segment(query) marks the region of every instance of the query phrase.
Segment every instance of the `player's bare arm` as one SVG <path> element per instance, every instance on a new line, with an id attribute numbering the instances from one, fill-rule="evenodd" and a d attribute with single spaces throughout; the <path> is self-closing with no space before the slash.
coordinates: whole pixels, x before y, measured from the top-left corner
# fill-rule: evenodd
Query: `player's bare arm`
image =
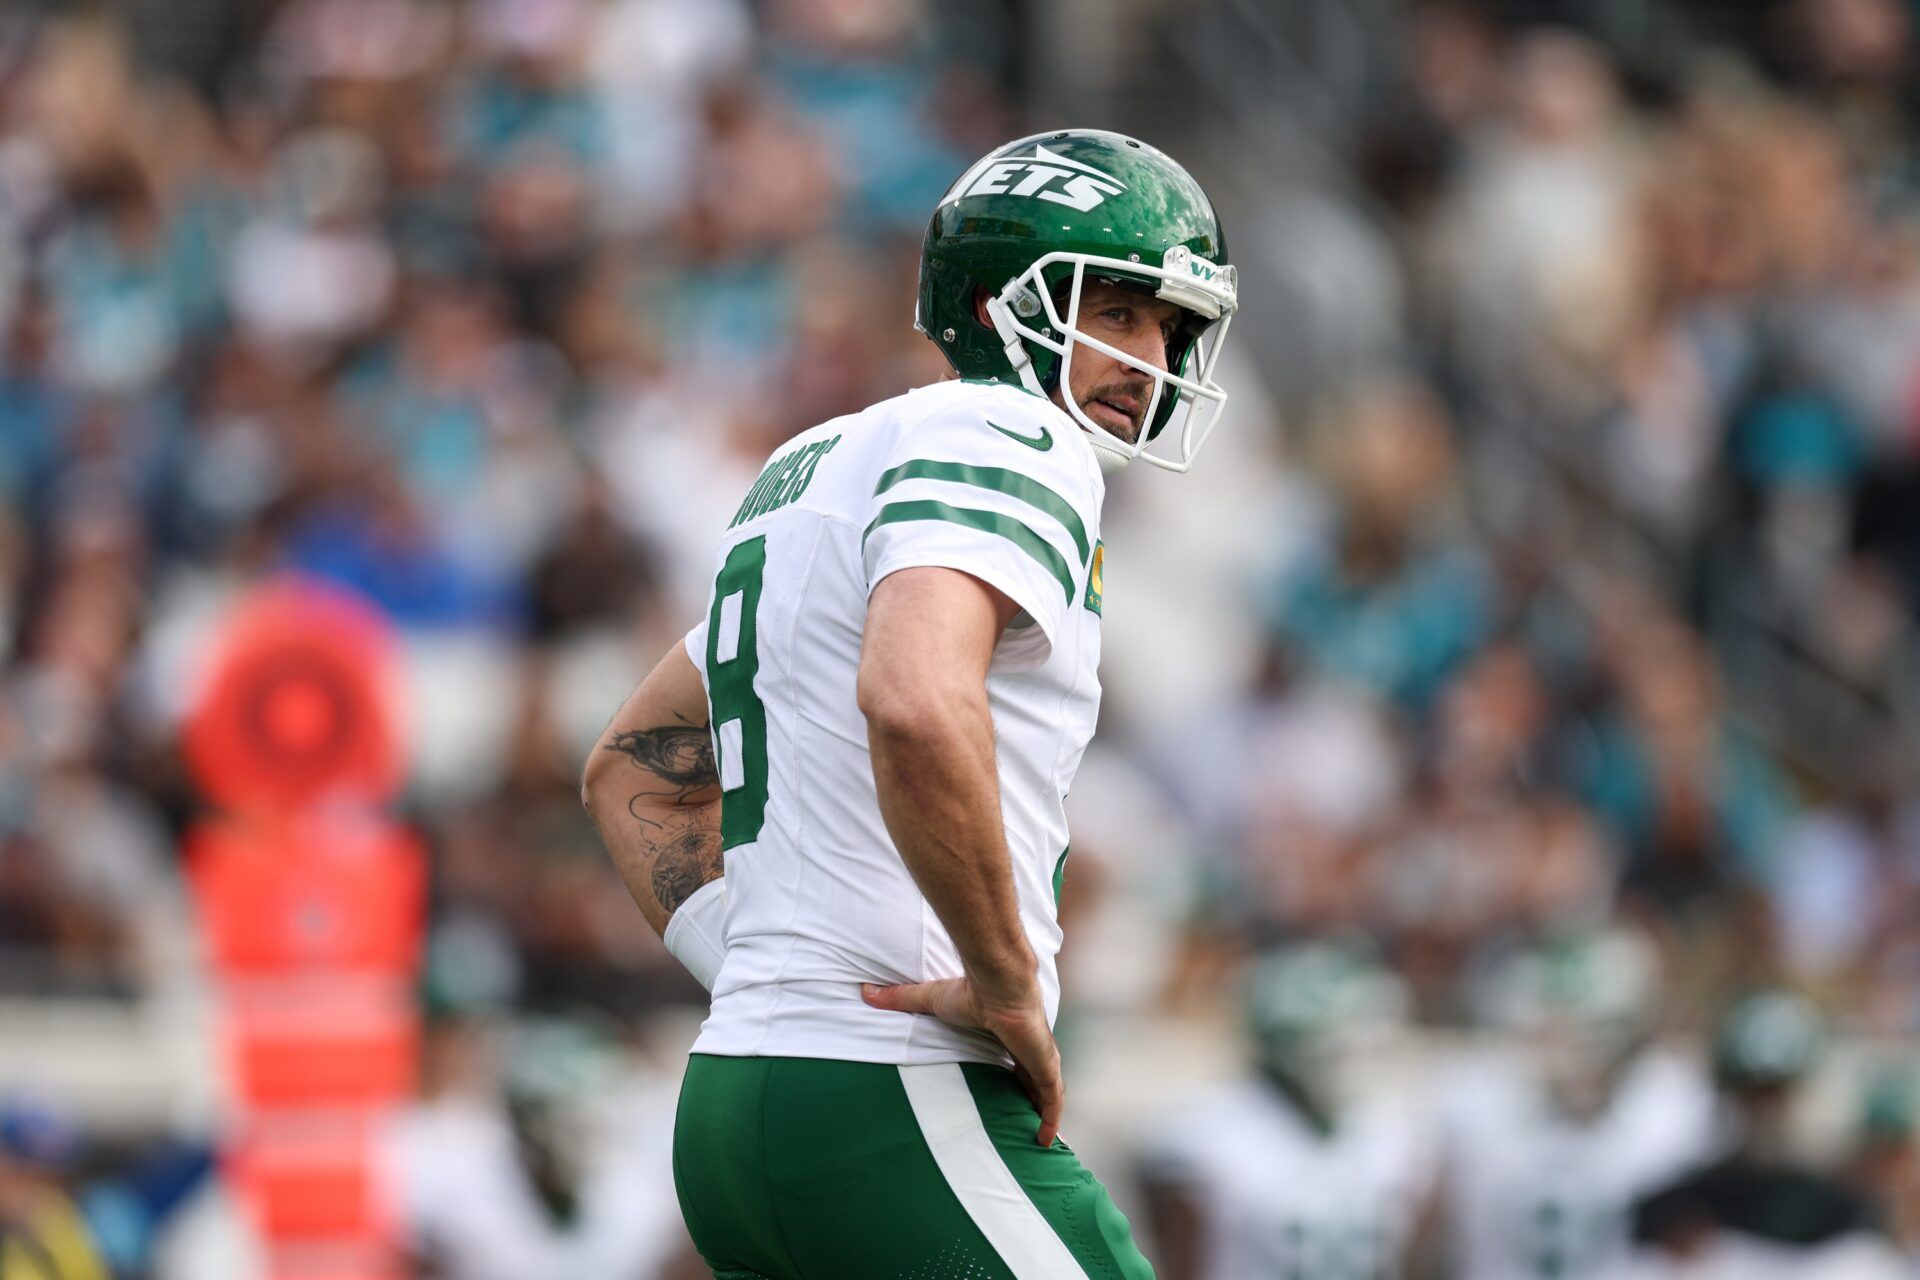
<path id="1" fill-rule="evenodd" d="M 650 926 L 663 936 L 673 915 L 697 889 L 722 875 L 720 786 L 713 753 L 705 689 L 683 646 L 675 644 L 619 710 L 590 755 L 583 782 L 582 799 L 631 894 Z"/>
<path id="2" fill-rule="evenodd" d="M 1042 1119 L 1036 1141 L 1049 1146 L 1058 1130 L 1065 1095 L 1058 1053 L 1047 1021 L 1032 952 L 1021 925 L 1003 824 L 986 676 L 998 638 L 1017 610 L 1012 601 L 974 577 L 951 569 L 928 567 L 896 572 L 877 585 L 869 606 L 858 678 L 858 702 L 868 725 L 874 776 L 883 820 L 908 869 L 957 945 L 967 977 L 894 987 L 869 987 L 864 995 L 876 1007 L 925 1014 L 992 1032 L 1006 1045 Z"/>

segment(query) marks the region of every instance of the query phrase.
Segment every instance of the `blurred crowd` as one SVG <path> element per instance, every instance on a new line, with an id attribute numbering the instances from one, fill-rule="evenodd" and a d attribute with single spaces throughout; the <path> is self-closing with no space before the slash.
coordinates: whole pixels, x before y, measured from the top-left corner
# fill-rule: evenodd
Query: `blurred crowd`
<path id="1" fill-rule="evenodd" d="M 1076 800 L 1063 1041 L 1098 1011 L 1194 1017 L 1229 1005 L 1251 955 L 1306 938 L 1371 937 L 1428 1028 L 1476 1025 L 1474 978 L 1490 957 L 1627 923 L 1658 947 L 1672 1029 L 1695 1034 L 1747 987 L 1784 983 L 1815 997 L 1844 1036 L 1920 1034 L 1920 780 L 1910 718 L 1920 589 L 1920 71 L 1914 14 L 1897 0 L 1630 5 L 1649 25 L 1623 32 L 1608 5 L 1432 2 L 1364 34 L 1382 72 L 1325 138 L 1332 217 L 1233 216 L 1260 190 L 1217 184 L 1250 315 L 1224 375 L 1238 401 L 1193 477 L 1128 476 L 1114 485 L 1107 620 L 1115 643 L 1184 618 L 1199 636 L 1177 699 L 1150 697 L 1141 678 L 1175 653 L 1108 669 L 1109 708 Z M 633 680 L 705 607 L 712 543 L 770 450 L 799 429 L 941 376 L 939 353 L 911 327 L 914 268 L 928 210 L 971 157 L 1034 126 L 1047 68 L 1006 53 L 1063 6 L 875 0 L 292 0 L 228 6 L 215 55 L 173 62 L 153 23 L 18 4 L 0 8 L 0 997 L 136 1003 L 181 975 L 179 837 L 204 812 L 175 745 L 207 637 L 246 586 L 284 572 L 341 583 L 378 604 L 402 636 L 411 779 L 402 816 L 428 839 L 432 890 L 423 1000 L 437 1020 L 578 1013 L 627 1025 L 701 995 L 639 921 L 577 801 L 581 757 Z M 1184 74 L 1162 54 L 1214 7 L 1138 2 L 1103 49 L 1115 78 Z M 1214 181 L 1198 113 L 1088 121 L 1137 131 Z M 1233 554 L 1167 547 L 1166 510 L 1212 511 Z M 1268 334 L 1338 334 L 1340 356 L 1301 370 Z M 1256 173 L 1273 168 L 1250 130 L 1226 154 Z"/>
<path id="2" fill-rule="evenodd" d="M 1765 6 L 1434 3 L 1404 6 L 1403 21 L 1347 52 L 1380 61 L 1379 82 L 1326 137 L 1337 188 L 1313 216 L 1255 218 L 1293 282 L 1304 326 L 1320 325 L 1324 368 L 1290 378 L 1285 484 L 1271 500 L 1275 567 L 1256 594 L 1267 623 L 1254 677 L 1184 744 L 1174 784 L 1198 824 L 1218 914 L 1256 935 L 1356 925 L 1385 938 L 1431 1017 L 1458 1016 L 1461 969 L 1491 942 L 1628 917 L 1666 941 L 1699 1016 L 1720 995 L 1766 977 L 1820 991 L 1857 1030 L 1907 1034 L 1920 1024 L 1920 834 L 1913 710 L 1920 457 L 1920 225 L 1911 176 L 1916 99 L 1914 15 L 1899 0 L 1795 0 Z M 1350 289 L 1311 288 L 1314 263 L 1337 262 Z"/>
<path id="3" fill-rule="evenodd" d="M 436 939 L 460 955 L 461 999 L 651 1001 L 650 979 L 688 993 L 630 914 L 576 799 L 581 751 L 635 676 L 703 604 L 711 533 L 772 446 L 811 423 L 938 375 L 938 357 L 908 324 L 918 231 L 950 175 L 1010 126 L 984 79 L 938 57 L 919 5 L 781 3 L 754 14 L 735 0 L 494 0 L 468 5 L 379 0 L 300 0 L 235 12 L 260 30 L 212 85 L 197 85 L 142 63 L 134 26 L 10 7 L 0 18 L 0 604 L 6 693 L 0 982 L 25 991 L 125 992 L 139 986 L 139 915 L 170 877 L 175 838 L 197 807 L 171 748 L 207 630 L 236 589 L 271 573 L 310 574 L 363 592 L 405 635 L 413 765 L 408 814 L 434 841 Z"/>

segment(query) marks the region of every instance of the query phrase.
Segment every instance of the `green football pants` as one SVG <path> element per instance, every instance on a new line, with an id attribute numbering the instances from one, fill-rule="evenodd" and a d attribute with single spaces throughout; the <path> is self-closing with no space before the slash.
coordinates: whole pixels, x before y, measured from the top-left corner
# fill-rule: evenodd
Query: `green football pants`
<path id="1" fill-rule="evenodd" d="M 899 1066 L 817 1059 L 713 1056 L 692 1055 L 681 1093 L 674 1137 L 674 1166 L 680 1205 L 693 1240 L 719 1280 L 1152 1280 L 1152 1271 L 1107 1192 L 1064 1143 L 1036 1146 L 1037 1114 L 1010 1071 L 982 1064 Z"/>

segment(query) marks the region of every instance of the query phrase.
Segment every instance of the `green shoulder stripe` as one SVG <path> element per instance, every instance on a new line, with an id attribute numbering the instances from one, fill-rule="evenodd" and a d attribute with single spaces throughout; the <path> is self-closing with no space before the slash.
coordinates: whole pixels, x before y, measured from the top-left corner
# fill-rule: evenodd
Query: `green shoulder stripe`
<path id="1" fill-rule="evenodd" d="M 892 468 L 881 475 L 874 491 L 876 496 L 906 480 L 925 479 L 966 484 L 1009 494 L 1052 516 L 1064 526 L 1074 540 L 1082 564 L 1086 563 L 1090 549 L 1083 521 L 1071 505 L 1054 490 L 1017 471 L 997 467 L 928 460 L 913 460 Z"/>
<path id="2" fill-rule="evenodd" d="M 944 521 L 959 524 L 1001 536 L 1012 542 L 1047 569 L 1062 585 L 1067 603 L 1071 603 L 1073 592 L 1072 572 L 1069 563 L 1053 546 L 1021 522 L 997 512 L 952 506 L 932 499 L 891 503 L 883 507 L 863 533 L 863 544 L 876 528 L 884 524 L 921 521 Z"/>

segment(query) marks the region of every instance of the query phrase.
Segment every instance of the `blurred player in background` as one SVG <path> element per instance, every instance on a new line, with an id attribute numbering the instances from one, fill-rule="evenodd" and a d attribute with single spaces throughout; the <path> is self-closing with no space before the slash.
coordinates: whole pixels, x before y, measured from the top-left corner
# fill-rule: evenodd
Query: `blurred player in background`
<path id="1" fill-rule="evenodd" d="M 1404 1097 L 1388 1101 L 1364 1091 L 1366 1068 L 1404 1027 L 1408 998 L 1402 983 L 1359 941 L 1306 943 L 1270 954 L 1253 971 L 1245 1009 L 1255 1070 L 1180 1107 L 1146 1144 L 1141 1171 L 1151 1206 L 1162 1280 L 1384 1280 L 1418 1273 L 1411 1264 L 1431 1209 L 1432 1155 L 1426 1127 Z"/>
<path id="2" fill-rule="evenodd" d="M 1646 1198 L 1636 1209 L 1635 1233 L 1646 1247 L 1643 1265 L 1634 1275 L 1645 1280 L 1889 1280 L 1909 1274 L 1886 1235 L 1882 1207 L 1861 1192 L 1813 1166 L 1798 1153 L 1794 1135 L 1795 1105 L 1824 1052 L 1827 1032 L 1819 1012 L 1808 1001 L 1785 991 L 1767 991 L 1738 1000 L 1727 1010 L 1715 1032 L 1712 1064 L 1722 1106 L 1717 1155 Z"/>
<path id="3" fill-rule="evenodd" d="M 1445 1087 L 1447 1217 L 1454 1273 L 1475 1280 L 1612 1280 L 1629 1266 L 1629 1213 L 1634 1199 L 1700 1158 L 1708 1140 L 1712 1101 L 1706 1081 L 1690 1062 L 1650 1045 L 1661 973 L 1653 947 L 1635 933 L 1619 930 L 1519 948 L 1491 961 L 1475 986 L 1480 1022 L 1514 1037 L 1524 1057 L 1476 1061 Z"/>
<path id="4" fill-rule="evenodd" d="M 673 1103 L 670 1091 L 636 1077 L 629 1055 L 608 1028 L 583 1019 L 554 1018 L 499 1027 L 449 1009 L 427 1027 L 421 1099 L 399 1116 L 382 1143 L 382 1168 L 415 1276 L 452 1280 L 511 1280 L 531 1276 L 591 1276 L 614 1280 L 679 1280 L 704 1273 L 684 1238 L 672 1202 L 667 1146 Z"/>
<path id="5" fill-rule="evenodd" d="M 675 1132 L 675 1177 L 689 1230 L 723 1280 L 847 1280 L 917 1275 L 1150 1277 L 1123 1216 L 1058 1135 L 1065 1092 L 1051 1026 L 1059 1004 L 1057 902 L 1068 842 L 1063 802 L 1096 723 L 1103 572 L 1100 521 L 1106 475 L 1135 459 L 1186 471 L 1226 400 L 1210 376 L 1237 294 L 1217 219 L 1205 194 L 1178 163 L 1130 137 L 1079 129 L 1026 137 L 984 156 L 957 179 L 935 210 L 923 248 L 917 321 L 960 376 L 801 432 L 769 462 L 724 534 L 709 616 L 663 659 L 614 718 L 586 774 L 583 797 L 643 914 L 714 994 L 689 1066 Z"/>
<path id="6" fill-rule="evenodd" d="M 1864 1095 L 1846 1173 L 1848 1183 L 1879 1204 L 1881 1225 L 1916 1275 L 1920 1275 L 1920 1078 L 1914 1063 L 1903 1061 L 1877 1070 Z"/>

